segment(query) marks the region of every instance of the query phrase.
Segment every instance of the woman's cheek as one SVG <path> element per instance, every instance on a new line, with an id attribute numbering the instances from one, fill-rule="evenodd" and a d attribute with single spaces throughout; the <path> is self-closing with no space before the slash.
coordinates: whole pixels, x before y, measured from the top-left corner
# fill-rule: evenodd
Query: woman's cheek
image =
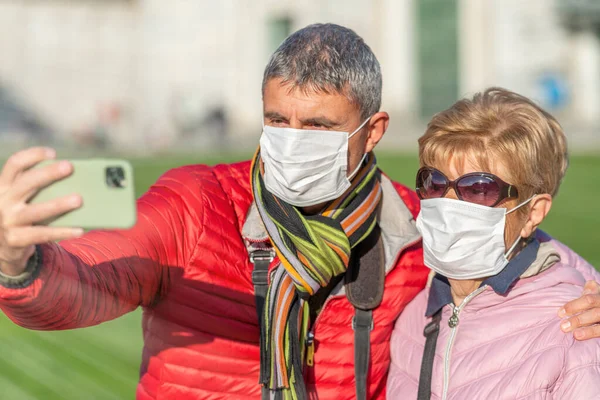
<path id="1" fill-rule="evenodd" d="M 507 250 L 510 248 L 520 235 L 526 220 L 526 214 L 525 216 L 518 212 L 518 210 L 506 216 L 506 220 L 505 231 L 504 236 L 505 246 Z"/>

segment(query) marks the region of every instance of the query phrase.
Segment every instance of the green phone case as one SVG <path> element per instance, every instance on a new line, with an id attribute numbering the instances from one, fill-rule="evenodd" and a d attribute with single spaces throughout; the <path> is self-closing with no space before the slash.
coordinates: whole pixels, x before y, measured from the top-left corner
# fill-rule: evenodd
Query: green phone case
<path id="1" fill-rule="evenodd" d="M 115 159 L 89 159 L 85 160 L 68 160 L 73 164 L 74 170 L 72 175 L 43 189 L 30 200 L 31 203 L 40 203 L 77 193 L 83 197 L 83 204 L 81 208 L 44 222 L 41 224 L 59 227 L 75 227 L 87 229 L 126 229 L 134 226 L 137 218 L 136 201 L 133 180 L 133 169 L 128 161 Z M 34 168 L 40 168 L 55 161 L 41 163 Z"/>

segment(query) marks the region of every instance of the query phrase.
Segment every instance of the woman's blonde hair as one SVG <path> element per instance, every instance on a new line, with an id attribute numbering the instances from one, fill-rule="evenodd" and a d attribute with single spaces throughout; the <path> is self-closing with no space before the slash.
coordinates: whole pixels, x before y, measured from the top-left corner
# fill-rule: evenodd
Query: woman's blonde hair
<path id="1" fill-rule="evenodd" d="M 555 196 L 568 166 L 568 160 L 566 138 L 560 125 L 555 118 L 527 98 L 516 93 L 500 88 L 493 87 L 457 102 L 448 109 L 435 115 L 428 125 L 425 133 L 419 140 L 419 155 L 421 166 L 442 167 L 451 162 L 461 166 L 466 159 L 486 172 L 490 172 L 495 163 L 501 162 L 506 169 L 508 174 L 506 181 L 519 189 L 519 200 L 523 201 L 533 195 L 547 193 Z"/>

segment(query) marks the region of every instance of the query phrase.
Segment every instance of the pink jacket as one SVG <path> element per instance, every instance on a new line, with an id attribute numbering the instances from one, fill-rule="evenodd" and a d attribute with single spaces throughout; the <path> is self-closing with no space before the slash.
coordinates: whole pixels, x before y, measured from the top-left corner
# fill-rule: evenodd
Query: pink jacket
<path id="1" fill-rule="evenodd" d="M 453 330 L 448 323 L 453 305 L 443 306 L 432 376 L 431 399 L 476 399 L 553 399 L 570 400 L 600 399 L 600 341 L 594 340 L 580 342 L 560 330 L 560 320 L 557 314 L 559 307 L 580 296 L 586 279 L 600 280 L 600 275 L 585 261 L 557 241 L 542 236 L 540 248 L 534 260 L 512 287 L 503 296 L 495 292 L 501 285 L 481 287 L 465 300 L 458 310 L 459 323 Z M 430 312 L 435 308 L 437 292 L 429 302 L 430 290 L 426 288 L 407 306 L 395 325 L 391 345 L 392 360 L 387 389 L 387 399 L 416 399 L 425 340 L 422 330 L 431 319 L 425 317 L 426 309 Z"/>

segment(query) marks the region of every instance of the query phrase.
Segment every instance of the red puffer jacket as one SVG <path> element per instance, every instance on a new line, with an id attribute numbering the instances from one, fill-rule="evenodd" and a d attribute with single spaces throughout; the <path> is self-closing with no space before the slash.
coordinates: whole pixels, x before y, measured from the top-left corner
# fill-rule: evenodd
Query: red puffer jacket
<path id="1" fill-rule="evenodd" d="M 118 317 L 140 306 L 144 308 L 143 328 L 144 346 L 140 380 L 136 396 L 138 400 L 161 399 L 260 399 L 259 372 L 259 334 L 251 276 L 252 268 L 241 233 L 252 201 L 249 183 L 249 162 L 237 164 L 209 167 L 196 165 L 173 170 L 164 175 L 138 202 L 139 214 L 137 226 L 129 231 L 95 231 L 75 240 L 41 246 L 42 261 L 38 276 L 29 286 L 19 289 L 0 288 L 0 307 L 17 324 L 31 329 L 54 330 L 89 326 Z M 314 327 L 316 347 L 313 366 L 306 369 L 306 382 L 312 397 L 322 399 L 353 399 L 355 395 L 352 320 L 355 310 L 342 294 L 327 301 Z M 375 328 L 371 335 L 372 344 L 369 383 L 369 399 L 383 399 L 390 358 L 389 343 L 394 322 L 404 307 L 425 286 L 427 270 L 422 263 L 422 253 L 419 240 L 414 238 L 395 253 L 388 254 L 392 265 L 387 275 L 383 303 L 374 313 Z M 413 218 L 418 213 L 418 202 L 414 193 L 402 186 L 393 184 L 397 191 Z M 391 232 L 391 237 L 400 237 L 407 232 Z"/>

